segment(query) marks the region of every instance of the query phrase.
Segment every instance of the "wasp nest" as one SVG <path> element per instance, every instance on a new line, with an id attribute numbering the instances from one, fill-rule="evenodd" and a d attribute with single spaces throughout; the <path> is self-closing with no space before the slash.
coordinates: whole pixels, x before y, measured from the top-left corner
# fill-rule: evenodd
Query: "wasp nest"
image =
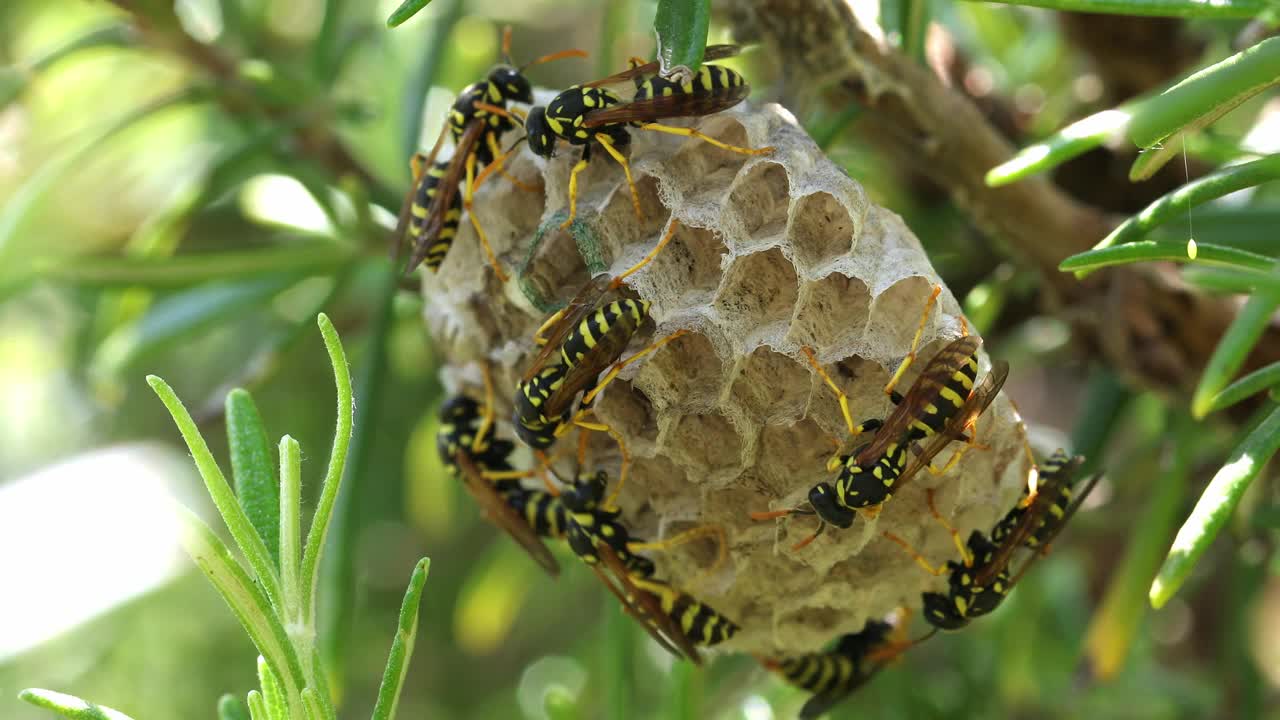
<path id="1" fill-rule="evenodd" d="M 1028 471 L 1020 422 L 1008 399 L 1000 396 L 978 423 L 977 440 L 990 449 L 969 451 L 951 471 L 937 478 L 925 472 L 886 504 L 878 519 L 828 531 L 803 551 L 790 548 L 816 527 L 811 515 L 754 523 L 749 512 L 798 506 L 815 483 L 834 478 L 825 468 L 835 440 L 848 440 L 835 395 L 809 367 L 801 348 L 810 346 L 849 397 L 855 421 L 887 415 L 892 407 L 882 388 L 906 352 L 937 276 L 917 240 L 897 215 L 870 202 L 863 188 L 827 159 L 783 108 L 747 104 L 694 122 L 696 129 L 732 145 L 777 148 L 771 155 L 750 157 L 720 149 L 696 139 L 634 130 L 630 155 L 644 217 L 637 220 L 621 168 L 600 151 L 579 178 L 578 227 L 572 234 L 557 227 L 568 206 L 567 179 L 580 150 L 563 145 L 549 163 L 522 149 L 506 170 L 527 189 L 497 178 L 477 191 L 475 211 L 512 281 L 497 281 L 468 222 L 438 274 L 423 273 L 427 325 L 449 367 L 444 374 L 450 391 L 478 387 L 477 362 L 489 364 L 499 391 L 497 417 L 510 418 L 512 391 L 536 351 L 531 339 L 552 300 L 566 301 L 592 274 L 586 260 L 601 260 L 609 272 L 618 275 L 648 253 L 673 221 L 680 223 L 673 240 L 624 290 L 651 302 L 652 330 L 643 330 L 631 350 L 682 328 L 689 333 L 625 369 L 597 400 L 597 416 L 623 435 L 634 461 L 619 502 L 634 537 L 657 540 L 698 525 L 719 524 L 728 538 L 728 562 L 713 570 L 715 553 L 697 542 L 654 555 L 659 573 L 742 626 L 728 648 L 765 654 L 810 651 L 902 606 L 918 608 L 922 590 L 945 590 L 946 579 L 925 572 L 881 533 L 892 528 L 937 565 L 957 554 L 949 535 L 928 513 L 925 488 L 938 487 L 938 507 L 962 533 L 988 528 L 1011 506 Z M 903 392 L 935 351 L 963 333 L 960 308 L 945 288 L 924 329 L 917 361 L 900 388 Z M 620 457 L 608 435 L 592 432 L 589 462 L 617 476 Z M 984 352 L 979 359 L 983 373 L 991 366 Z M 952 448 L 934 460 L 945 464 Z"/>

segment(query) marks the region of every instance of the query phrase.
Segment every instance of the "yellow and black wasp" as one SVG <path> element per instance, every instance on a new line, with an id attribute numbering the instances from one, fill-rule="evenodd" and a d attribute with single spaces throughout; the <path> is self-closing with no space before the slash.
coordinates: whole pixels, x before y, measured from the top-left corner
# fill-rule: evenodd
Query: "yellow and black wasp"
<path id="1" fill-rule="evenodd" d="M 801 548 L 816 539 L 828 524 L 841 528 L 851 527 L 858 510 L 873 515 L 922 468 L 931 467 L 931 460 L 955 439 L 972 440 L 967 432 L 998 394 L 1008 375 L 1008 365 L 997 362 L 979 384 L 977 354 L 981 339 L 967 334 L 948 343 L 932 357 L 904 396 L 894 389 L 912 363 L 930 313 L 942 289 L 936 285 L 926 304 L 909 351 L 884 389 L 895 406 L 885 420 L 873 419 L 854 424 L 846 395 L 825 371 L 809 348 L 803 349 L 812 367 L 836 395 L 850 436 L 875 431 L 871 440 L 850 454 L 833 457 L 827 470 L 839 472 L 834 482 L 817 483 L 808 493 L 808 508 L 751 513 L 754 520 L 765 520 L 795 514 L 816 514 L 821 521 L 815 532 L 794 547 Z M 909 465 L 909 449 L 923 440 L 929 440 Z M 938 473 L 946 471 L 958 460 L 962 453 L 956 453 Z"/>
<path id="2" fill-rule="evenodd" d="M 507 62 L 493 68 L 485 80 L 465 87 L 451 108 L 438 140 L 428 154 L 416 154 L 412 160 L 414 183 L 406 200 L 395 235 L 396 253 L 406 241 L 413 247 L 407 270 L 411 271 L 424 261 L 431 271 L 436 271 L 452 246 L 463 210 L 467 211 L 482 247 L 499 280 L 505 281 L 506 277 L 478 220 L 470 210 L 474 192 L 492 172 L 501 173 L 506 156 L 501 147 L 501 137 L 522 122 L 519 111 L 507 107 L 508 102 L 533 103 L 532 88 L 524 73 L 529 67 L 565 57 L 586 57 L 581 50 L 568 50 L 543 56 L 519 68 L 512 67 L 509 60 L 510 28 L 505 28 L 503 38 L 503 54 Z M 452 137 L 454 149 L 451 159 L 436 162 L 446 134 Z"/>
<path id="3" fill-rule="evenodd" d="M 1061 448 L 1038 466 L 1038 486 L 1033 490 L 1025 486 L 1021 500 L 992 528 L 991 539 L 1000 546 L 991 568 L 977 575 L 978 582 L 985 582 L 994 569 L 1006 566 L 1017 549 L 1024 547 L 1036 553 L 1011 579 L 1015 584 L 1037 556 L 1048 553 L 1048 546 L 1091 493 L 1101 478 L 1099 474 L 1091 475 L 1077 493 L 1078 472 L 1085 459 L 1081 456 L 1069 456 Z"/>
<path id="4" fill-rule="evenodd" d="M 468 492 L 476 501 L 489 521 L 512 537 L 530 556 L 552 576 L 559 575 L 559 565 L 543 542 L 542 537 L 560 538 L 565 536 L 568 523 L 566 511 L 549 492 L 522 487 L 518 478 L 528 473 L 515 472 L 509 459 L 514 447 L 510 441 L 493 438 L 493 425 L 488 402 L 484 407 L 468 396 L 460 395 L 449 399 L 441 409 L 437 448 L 442 461 L 449 472 L 459 478 Z"/>
<path id="5" fill-rule="evenodd" d="M 605 585 L 618 599 L 626 611 L 634 617 L 659 644 L 674 654 L 700 665 L 700 656 L 695 646 L 714 646 L 732 637 L 739 627 L 705 603 L 655 577 L 656 570 L 652 560 L 636 553 L 640 550 L 659 550 L 712 534 L 716 536 L 721 555 L 716 566 L 723 562 L 726 547 L 721 528 L 713 526 L 697 528 L 660 542 L 645 542 L 634 539 L 620 520 L 620 511 L 604 507 L 607 476 L 601 472 L 581 475 L 558 496 L 567 511 L 568 527 L 567 539 L 571 549 L 595 571 Z"/>
<path id="6" fill-rule="evenodd" d="M 594 400 L 623 368 L 685 334 L 686 330 L 679 330 L 618 361 L 649 314 L 650 302 L 622 298 L 602 303 L 603 295 L 621 287 L 626 279 L 649 263 L 675 235 L 680 223 L 673 219 L 662 239 L 642 260 L 617 277 L 598 276 L 584 285 L 565 308 L 549 317 L 539 330 L 537 342 L 543 347 L 517 385 L 514 400 L 513 422 L 518 439 L 540 452 L 550 447 L 573 427 L 609 433 L 620 448 L 622 464 L 615 496 L 626 480 L 630 457 L 624 439 L 608 425 L 588 419 Z M 574 403 L 580 392 L 583 397 L 575 412 Z"/>
<path id="7" fill-rule="evenodd" d="M 859 632 L 842 635 L 830 650 L 777 659 L 769 658 L 762 660 L 765 667 L 779 674 L 791 685 L 812 693 L 812 697 L 803 705 L 798 716 L 802 720 L 812 720 L 819 717 L 863 686 L 907 649 L 929 637 L 910 643 L 900 642 L 893 638 L 895 626 L 883 621 L 872 619 Z"/>
<path id="8" fill-rule="evenodd" d="M 693 129 L 662 124 L 656 121 L 672 118 L 706 116 L 732 107 L 747 97 L 751 89 L 739 73 L 723 66 L 704 64 L 684 83 L 660 77 L 658 62 L 642 63 L 633 59 L 631 68 L 615 75 L 564 90 L 545 106 L 531 107 L 526 122 L 526 135 L 531 151 L 546 158 L 552 157 L 558 140 L 584 147 L 581 158 L 571 171 L 569 187 L 570 211 L 564 225 L 568 226 L 576 218 L 577 176 L 587 167 L 593 147 L 599 146 L 621 165 L 627 180 L 636 214 L 642 216 L 638 193 L 626 158 L 620 150 L 631 142 L 627 126 L 697 138 L 731 152 L 750 155 L 768 154 L 773 147 L 747 148 L 726 144 Z M 730 45 L 714 45 L 706 48 L 705 59 L 713 60 L 736 55 L 740 48 Z M 633 80 L 634 94 L 628 101 L 607 86 L 619 84 Z"/>

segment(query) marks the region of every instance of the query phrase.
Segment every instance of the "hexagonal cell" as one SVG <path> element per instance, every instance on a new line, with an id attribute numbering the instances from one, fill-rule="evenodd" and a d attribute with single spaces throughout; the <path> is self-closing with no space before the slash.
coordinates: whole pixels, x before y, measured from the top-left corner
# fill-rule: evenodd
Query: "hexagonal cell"
<path id="1" fill-rule="evenodd" d="M 795 423 L 784 425 L 768 425 L 761 430 L 759 451 L 755 467 L 756 472 L 769 493 L 766 503 L 752 510 L 763 511 L 771 509 L 768 504 L 776 498 L 791 497 L 801 498 L 812 486 L 830 477 L 825 468 L 827 461 L 838 448 L 828 440 L 833 437 L 812 419 L 806 418 Z"/>
<path id="2" fill-rule="evenodd" d="M 597 234 L 602 257 L 611 265 L 635 246 L 637 260 L 657 242 L 669 220 L 670 211 L 660 202 L 657 179 L 650 175 L 636 175 L 636 188 L 642 214 L 640 218 L 636 217 L 630 191 L 625 182 L 619 183 L 616 191 L 609 197 L 599 215 L 590 223 Z M 613 268 L 615 272 L 622 272 L 626 268 Z"/>
<path id="3" fill-rule="evenodd" d="M 796 202 L 788 233 L 798 262 L 805 268 L 814 268 L 849 253 L 854 240 L 854 224 L 848 210 L 828 192 L 818 192 L 801 198 Z"/>
<path id="4" fill-rule="evenodd" d="M 890 348 L 895 357 L 904 357 L 909 351 L 914 334 L 919 326 L 919 319 L 927 304 L 933 285 L 924 277 L 912 276 L 895 282 L 876 297 L 869 308 L 869 315 L 863 332 L 865 337 L 873 337 L 877 347 Z M 923 337 L 930 337 L 933 333 L 932 329 L 938 321 L 939 311 L 935 303 L 925 323 Z M 917 352 L 920 357 L 928 357 L 919 352 L 923 349 L 918 347 Z"/>
<path id="5" fill-rule="evenodd" d="M 803 283 L 799 292 L 799 299 L 786 339 L 797 344 L 814 348 L 820 355 L 828 353 L 834 348 L 848 348 L 864 335 L 864 323 L 871 300 L 870 290 L 861 280 L 838 273 L 832 273 L 816 281 Z"/>
<path id="6" fill-rule="evenodd" d="M 802 415 L 808 396 L 805 380 L 810 371 L 792 358 L 774 351 L 769 346 L 759 346 L 739 364 L 730 389 L 730 399 L 757 421 L 768 422 L 795 418 Z"/>
<path id="7" fill-rule="evenodd" d="M 714 306 L 718 314 L 730 325 L 730 335 L 743 341 L 743 348 L 759 344 L 759 339 L 777 335 L 789 320 L 798 295 L 798 280 L 795 270 L 779 249 L 774 248 L 764 252 L 756 253 L 736 259 L 730 267 L 716 296 Z"/>
<path id="8" fill-rule="evenodd" d="M 621 185 L 625 191 L 625 176 L 621 166 L 607 153 L 597 147 L 592 152 L 588 165 L 577 177 L 577 209 L 578 217 L 585 220 L 607 204 Z M 561 143 L 556 152 L 557 157 L 549 163 L 545 174 L 548 189 L 546 207 L 548 211 L 569 210 L 568 184 L 572 169 L 581 156 L 582 148 Z"/>
<path id="9" fill-rule="evenodd" d="M 679 223 L 671 240 L 648 265 L 636 273 L 627 283 L 647 295 L 661 297 L 663 301 L 657 311 L 660 316 L 667 308 L 696 306 L 708 304 L 721 278 L 721 263 L 728 251 L 724 243 L 714 232 Z"/>
<path id="10" fill-rule="evenodd" d="M 692 470 L 708 473 L 722 473 L 740 466 L 744 440 L 725 416 L 717 414 L 689 414 L 678 417 L 669 429 L 659 439 L 666 454 Z M 703 479 L 694 477 L 691 482 L 700 483 Z"/>
<path id="11" fill-rule="evenodd" d="M 630 380 L 618 378 L 602 391 L 595 403 L 595 414 L 624 435 L 650 445 L 656 441 L 658 433 L 656 414 L 649 398 L 644 392 L 633 387 Z M 639 443 L 632 443 L 638 447 L 630 448 L 633 453 L 639 448 Z"/>
<path id="12" fill-rule="evenodd" d="M 633 378 L 633 382 L 656 400 L 661 412 L 706 410 L 714 406 L 721 385 L 724 372 L 722 363 L 708 339 L 703 335 L 692 333 L 677 338 L 664 347 L 663 351 L 648 360 Z"/>
<path id="13" fill-rule="evenodd" d="M 736 180 L 727 203 L 727 211 L 734 214 L 744 232 L 753 237 L 765 237 L 781 234 L 785 228 L 787 206 L 789 202 L 790 182 L 785 167 L 775 162 L 763 161 L 753 165 Z"/>
<path id="14" fill-rule="evenodd" d="M 578 250 L 575 239 L 568 230 L 556 227 L 547 230 L 529 261 L 525 275 L 519 280 L 546 303 L 568 302 L 590 278 L 590 274 Z M 513 277 L 520 272 L 517 265 L 512 272 Z"/>

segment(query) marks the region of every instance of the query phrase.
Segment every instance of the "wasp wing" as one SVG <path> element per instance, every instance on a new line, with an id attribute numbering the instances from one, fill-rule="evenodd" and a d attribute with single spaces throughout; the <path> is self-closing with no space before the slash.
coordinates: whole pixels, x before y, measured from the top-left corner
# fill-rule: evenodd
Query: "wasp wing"
<path id="1" fill-rule="evenodd" d="M 1052 485 L 1042 484 L 1038 489 L 1036 496 L 1019 519 L 1017 524 L 1008 536 L 1004 538 L 990 562 L 975 573 L 974 583 L 979 586 L 985 586 L 997 577 L 1007 566 L 1012 556 L 1035 530 L 1039 521 L 1052 504 L 1057 491 L 1057 484 L 1071 484 L 1074 475 L 1083 461 L 1083 457 L 1076 456 L 1060 469 L 1054 479 Z M 1064 514 L 1060 523 L 1064 524 L 1068 516 Z M 1055 535 L 1060 530 L 1060 526 L 1050 534 Z"/>
<path id="2" fill-rule="evenodd" d="M 935 354 L 909 389 L 875 433 L 870 443 L 858 452 L 856 462 L 861 465 L 873 462 L 884 454 L 890 444 L 901 442 L 913 421 L 923 413 L 925 408 L 934 403 L 941 390 L 955 373 L 976 353 L 982 341 L 977 336 L 968 335 L 955 339 Z"/>
<path id="3" fill-rule="evenodd" d="M 449 165 L 437 188 L 433 201 L 427 211 L 427 219 L 421 235 L 416 242 L 405 272 L 412 272 L 425 258 L 429 249 L 443 228 L 448 210 L 460 190 L 459 186 L 463 179 L 468 157 L 474 153 L 477 144 L 485 131 L 485 123 L 482 118 L 471 122 L 457 142 Z"/>
<path id="4" fill-rule="evenodd" d="M 980 384 L 976 386 L 959 410 L 948 422 L 944 428 L 930 437 L 928 442 L 895 481 L 891 492 L 898 493 L 914 475 L 929 465 L 932 459 L 953 441 L 960 438 L 977 420 L 995 399 L 1007 378 L 1009 368 L 1007 363 L 1002 361 L 995 363 Z"/>
<path id="5" fill-rule="evenodd" d="M 392 236 L 392 259 L 398 261 L 403 247 L 409 223 L 412 206 L 422 184 L 427 181 L 428 175 L 442 146 L 449 129 L 449 124 L 446 120 L 437 139 L 429 153 L 421 161 L 421 171 L 407 192 L 400 211 L 395 229 Z"/>
<path id="6" fill-rule="evenodd" d="M 596 87 L 621 83 L 643 75 L 657 74 L 661 69 L 659 61 L 655 60 L 648 63 L 633 66 L 627 70 L 590 82 L 582 84 L 582 87 Z M 737 45 L 727 44 L 706 46 L 703 59 L 704 63 L 735 56 L 740 53 L 741 47 Z"/>
<path id="7" fill-rule="evenodd" d="M 1101 479 L 1101 474 L 1095 474 L 1089 478 L 1059 522 L 1043 540 L 1042 547 L 1029 558 L 1011 579 L 1010 587 L 1014 586 L 1038 558 L 1046 554 L 1049 543 L 1059 534 L 1092 491 Z"/>
<path id="8" fill-rule="evenodd" d="M 538 353 L 529 364 L 528 369 L 520 381 L 525 384 L 534 377 L 561 348 L 566 338 L 596 306 L 598 300 L 611 286 L 611 278 L 606 273 L 596 276 L 582 286 L 566 306 L 559 312 L 560 316 L 550 328 L 550 333 L 544 337 L 542 346 Z"/>
<path id="9" fill-rule="evenodd" d="M 860 673 L 850 678 L 847 682 L 812 696 L 802 707 L 798 716 L 802 720 L 814 720 L 828 711 L 870 681 L 881 670 L 889 663 L 885 662 L 878 664 L 868 672 Z"/>
<path id="10" fill-rule="evenodd" d="M 699 117 L 713 114 L 734 107 L 749 95 L 750 89 L 746 83 L 730 88 L 723 88 L 720 92 L 695 94 L 679 93 L 646 98 L 618 104 L 584 113 L 582 125 L 587 129 L 611 124 L 654 122 L 665 118 Z"/>
<path id="11" fill-rule="evenodd" d="M 460 451 L 453 456 L 460 470 L 464 486 L 470 495 L 477 501 L 488 520 L 509 535 L 553 578 L 559 575 L 559 564 L 532 527 L 507 504 L 490 481 L 484 477 L 481 471 L 465 452 Z"/>
<path id="12" fill-rule="evenodd" d="M 596 542 L 597 553 L 617 584 L 617 588 L 611 583 L 606 582 L 619 598 L 625 610 L 642 625 L 655 641 L 677 657 L 685 657 L 696 665 L 701 665 L 701 656 L 673 619 L 663 611 L 661 603 L 655 594 L 637 584 L 627 572 L 618 556 L 606 542 Z"/>

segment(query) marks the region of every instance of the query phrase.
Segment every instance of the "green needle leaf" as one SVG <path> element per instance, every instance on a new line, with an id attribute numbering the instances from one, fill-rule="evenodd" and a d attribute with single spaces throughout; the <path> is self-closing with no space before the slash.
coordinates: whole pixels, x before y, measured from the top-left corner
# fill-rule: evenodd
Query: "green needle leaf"
<path id="1" fill-rule="evenodd" d="M 157 288 L 180 288 L 218 280 L 245 279 L 263 275 L 288 273 L 296 276 L 311 275 L 331 275 L 357 258 L 353 248 L 327 243 L 308 243 L 255 250 L 185 255 L 172 257 L 98 256 L 71 258 L 33 258 L 30 263 L 30 277 L 82 286 L 110 288 L 142 285 Z"/>
<path id="2" fill-rule="evenodd" d="M 236 388 L 229 393 L 225 401 L 227 430 L 233 478 L 237 497 L 247 516 L 263 541 L 277 568 L 280 568 L 280 513 L 279 486 L 270 454 L 268 437 L 261 417 L 248 390 Z"/>
<path id="3" fill-rule="evenodd" d="M 350 371 L 340 339 L 327 315 L 321 313 L 317 320 L 332 364 L 337 392 L 337 414 L 334 443 L 320 497 L 308 533 L 303 557 L 301 579 L 304 590 L 303 622 L 308 627 L 315 627 L 315 596 L 319 578 L 319 561 L 341 481 L 352 433 L 353 417 L 352 386 Z"/>
<path id="4" fill-rule="evenodd" d="M 429 4 L 432 0 L 404 0 L 388 17 L 385 25 L 389 28 L 395 28 L 407 21 Z"/>
<path id="5" fill-rule="evenodd" d="M 300 702 L 300 693 L 305 681 L 301 664 L 286 632 L 271 603 L 258 584 L 254 582 L 232 555 L 229 549 L 213 532 L 210 528 L 186 508 L 178 506 L 177 511 L 185 521 L 185 531 L 182 538 L 184 548 L 225 601 L 259 652 L 275 673 L 281 684 L 290 706 Z M 251 696 L 250 709 L 253 713 Z"/>
<path id="6" fill-rule="evenodd" d="M 1209 402 L 1207 412 L 1216 412 L 1236 404 L 1252 396 L 1272 388 L 1280 387 L 1280 361 L 1266 366 L 1255 371 L 1236 381 L 1220 392 Z"/>
<path id="7" fill-rule="evenodd" d="M 1158 199 L 1120 225 L 1093 248 L 1098 250 L 1138 239 L 1165 222 L 1186 218 L 1190 208 L 1198 206 L 1236 191 L 1280 178 L 1280 153 L 1252 161 L 1226 167 L 1184 185 Z"/>
<path id="8" fill-rule="evenodd" d="M 219 700 L 217 708 L 218 716 L 218 720 L 250 720 L 250 715 L 246 705 L 236 697 L 230 694 L 224 694 Z"/>
<path id="9" fill-rule="evenodd" d="M 57 713 L 72 720 L 132 720 L 129 716 L 108 707 L 99 706 L 74 696 L 36 688 L 30 688 L 19 692 L 19 698 L 31 704 Z"/>
<path id="10" fill-rule="evenodd" d="M 171 414 L 191 453 L 208 492 L 238 546 L 256 575 L 256 579 L 270 601 L 266 607 L 281 607 L 281 591 L 275 564 L 261 537 L 257 532 L 237 500 L 190 414 L 167 383 L 157 376 L 149 375 L 147 381 Z"/>
<path id="11" fill-rule="evenodd" d="M 1131 102 L 1112 109 L 1101 111 L 1070 124 L 1044 140 L 1022 149 L 1011 159 L 989 170 L 985 177 L 986 184 L 991 187 L 999 187 L 1058 166 L 1069 160 L 1101 145 L 1127 128 L 1134 110 L 1150 98 Z"/>
<path id="12" fill-rule="evenodd" d="M 279 447 L 281 485 L 278 499 L 279 527 L 279 542 L 281 581 L 284 593 L 284 614 L 289 622 L 301 621 L 303 587 L 300 583 L 299 566 L 301 553 L 300 524 L 301 451 L 297 441 L 287 435 L 280 440 Z"/>
<path id="13" fill-rule="evenodd" d="M 1106 13 L 1127 15 L 1194 18 L 1222 18 L 1251 19 L 1267 10 L 1269 6 L 1267 0 L 1217 0 L 1210 2 L 1203 0 L 989 0 L 997 3 L 1046 8 L 1065 11 L 1091 13 Z"/>
<path id="14" fill-rule="evenodd" d="M 1214 244 L 1198 243 L 1196 257 L 1193 261 L 1188 255 L 1185 242 L 1153 241 L 1138 241 L 1112 247 L 1091 250 L 1068 257 L 1058 266 L 1061 271 L 1076 272 L 1090 271 L 1111 266 L 1156 261 L 1166 261 L 1192 263 L 1198 266 L 1217 266 L 1227 268 L 1241 268 L 1263 271 L 1272 271 L 1277 265 L 1273 258 L 1243 250 Z"/>
<path id="15" fill-rule="evenodd" d="M 1139 147 L 1151 148 L 1178 132 L 1202 128 L 1251 97 L 1280 82 L 1280 38 L 1272 37 L 1190 76 L 1144 104 L 1134 115 L 1129 126 L 1130 139 Z M 1197 3 L 1205 8 L 1207 17 L 1215 4 Z"/>
<path id="16" fill-rule="evenodd" d="M 1280 407 L 1272 403 L 1272 408 L 1264 420 L 1239 444 L 1213 478 L 1188 518 L 1178 532 L 1166 559 L 1150 589 L 1149 598 L 1153 607 L 1158 609 L 1164 606 L 1182 586 L 1198 561 L 1230 517 L 1245 492 L 1268 460 L 1280 447 Z"/>
<path id="17" fill-rule="evenodd" d="M 372 716 L 373 720 L 390 720 L 394 717 L 414 646 L 419 621 L 418 617 L 419 605 L 430 567 L 430 558 L 423 558 L 417 563 L 410 580 L 401 608 L 397 633 L 392 644 L 375 707 Z"/>
<path id="18" fill-rule="evenodd" d="M 1202 418 L 1209 412 L 1213 400 L 1226 386 L 1242 365 L 1270 323 L 1271 317 L 1280 304 L 1280 294 L 1274 290 L 1260 287 L 1243 306 L 1219 342 L 1210 359 L 1193 396 L 1192 411 L 1194 417 Z"/>
<path id="19" fill-rule="evenodd" d="M 658 55 L 664 72 L 682 66 L 695 73 L 701 65 L 708 36 L 711 0 L 659 0 L 653 26 L 658 39 Z"/>
<path id="20" fill-rule="evenodd" d="M 249 708 L 252 720 L 272 720 L 261 692 L 255 690 L 249 692 L 247 698 Z"/>
<path id="21" fill-rule="evenodd" d="M 270 666 L 263 657 L 259 655 L 257 665 L 259 683 L 268 712 L 272 717 L 281 718 L 289 717 L 286 700 L 278 679 Z"/>

